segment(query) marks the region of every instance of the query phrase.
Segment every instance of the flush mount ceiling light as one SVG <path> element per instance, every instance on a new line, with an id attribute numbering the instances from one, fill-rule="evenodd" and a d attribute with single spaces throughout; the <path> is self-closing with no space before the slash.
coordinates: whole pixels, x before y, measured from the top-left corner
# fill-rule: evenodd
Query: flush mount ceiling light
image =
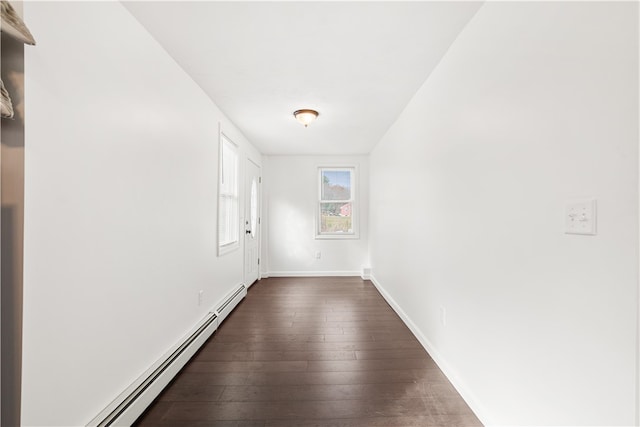
<path id="1" fill-rule="evenodd" d="M 317 118 L 319 114 L 317 111 L 310 109 L 301 109 L 294 112 L 293 114 L 298 121 L 306 127 Z"/>

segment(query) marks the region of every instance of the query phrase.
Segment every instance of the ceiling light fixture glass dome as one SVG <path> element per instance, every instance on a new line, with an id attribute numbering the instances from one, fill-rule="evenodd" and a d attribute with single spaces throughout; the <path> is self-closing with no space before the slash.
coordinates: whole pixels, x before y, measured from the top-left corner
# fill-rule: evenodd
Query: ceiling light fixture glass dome
<path id="1" fill-rule="evenodd" d="M 319 114 L 317 111 L 310 109 L 299 109 L 301 110 L 296 110 L 293 114 L 296 119 L 302 124 L 306 127 L 317 118 Z"/>

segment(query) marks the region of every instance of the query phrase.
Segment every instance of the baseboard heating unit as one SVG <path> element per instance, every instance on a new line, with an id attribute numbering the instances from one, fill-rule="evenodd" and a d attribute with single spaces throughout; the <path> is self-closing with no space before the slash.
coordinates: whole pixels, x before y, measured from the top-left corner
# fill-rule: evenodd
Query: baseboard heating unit
<path id="1" fill-rule="evenodd" d="M 139 417 L 204 343 L 215 331 L 221 323 L 247 294 L 247 290 L 245 284 L 241 284 L 218 303 L 216 309 L 210 312 L 187 336 L 183 341 L 158 361 L 144 374 L 122 393 L 86 426 L 90 427 L 129 426 Z"/>
<path id="2" fill-rule="evenodd" d="M 247 294 L 247 289 L 245 285 L 241 284 L 238 288 L 233 291 L 225 298 L 223 303 L 220 304 L 216 310 L 216 313 L 218 317 L 218 322 L 221 323 L 233 310 L 236 306 Z"/>

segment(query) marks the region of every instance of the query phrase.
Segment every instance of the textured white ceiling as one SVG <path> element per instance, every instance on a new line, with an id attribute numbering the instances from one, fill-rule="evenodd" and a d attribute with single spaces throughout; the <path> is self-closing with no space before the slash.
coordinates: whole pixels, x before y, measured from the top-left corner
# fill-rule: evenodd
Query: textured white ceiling
<path id="1" fill-rule="evenodd" d="M 259 150 L 265 154 L 367 154 L 382 137 L 438 63 L 456 37 L 480 6 L 481 2 L 123 2 L 125 6 L 199 85 Z M 293 110 L 312 107 L 320 112 L 318 120 L 305 129 L 292 117 Z"/>

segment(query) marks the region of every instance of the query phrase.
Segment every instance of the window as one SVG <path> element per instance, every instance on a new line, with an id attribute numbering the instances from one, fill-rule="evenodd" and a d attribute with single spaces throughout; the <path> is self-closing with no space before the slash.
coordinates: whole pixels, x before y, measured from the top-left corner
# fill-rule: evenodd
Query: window
<path id="1" fill-rule="evenodd" d="M 316 238 L 357 238 L 357 210 L 355 181 L 356 167 L 319 167 L 319 191 L 318 214 Z"/>
<path id="2" fill-rule="evenodd" d="M 238 156 L 237 147 L 225 136 L 221 132 L 220 137 L 219 187 L 218 210 L 218 251 L 219 255 L 229 252 L 239 246 L 239 212 L 238 189 Z"/>

